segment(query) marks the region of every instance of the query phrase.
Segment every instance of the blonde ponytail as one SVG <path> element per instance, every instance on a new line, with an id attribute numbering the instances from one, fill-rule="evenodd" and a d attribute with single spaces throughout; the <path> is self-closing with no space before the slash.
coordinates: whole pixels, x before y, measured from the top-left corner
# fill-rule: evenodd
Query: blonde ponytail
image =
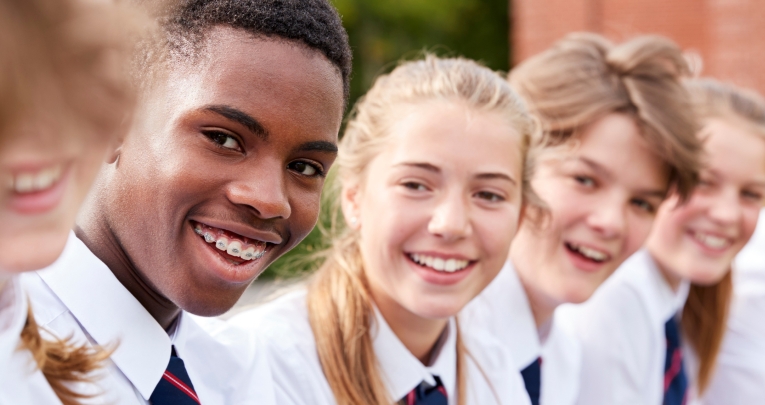
<path id="1" fill-rule="evenodd" d="M 21 349 L 26 349 L 31 353 L 38 367 L 42 372 L 54 392 L 64 405 L 79 405 L 81 400 L 89 398 L 90 396 L 79 393 L 70 388 L 70 384 L 82 382 L 92 382 L 88 374 L 102 367 L 103 362 L 110 356 L 111 352 L 83 345 L 79 346 L 65 340 L 46 340 L 41 336 L 40 329 L 34 318 L 30 305 L 25 325 L 21 332 Z"/>

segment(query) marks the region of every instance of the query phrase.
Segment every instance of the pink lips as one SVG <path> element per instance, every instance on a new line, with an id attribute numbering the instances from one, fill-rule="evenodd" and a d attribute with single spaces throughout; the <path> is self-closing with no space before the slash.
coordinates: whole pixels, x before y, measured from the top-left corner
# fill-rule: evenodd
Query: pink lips
<path id="1" fill-rule="evenodd" d="M 9 208 L 19 214 L 28 215 L 42 214 L 52 210 L 60 204 L 64 197 L 70 178 L 70 170 L 67 169 L 60 179 L 51 187 L 44 190 L 26 193 L 20 193 L 12 192 L 9 201 Z"/>
<path id="2" fill-rule="evenodd" d="M 439 271 L 419 264 L 413 261 L 409 256 L 405 254 L 406 260 L 413 269 L 415 273 L 419 275 L 425 282 L 436 285 L 447 286 L 456 284 L 465 279 L 474 269 L 476 263 L 472 262 L 465 268 L 451 273 Z"/>

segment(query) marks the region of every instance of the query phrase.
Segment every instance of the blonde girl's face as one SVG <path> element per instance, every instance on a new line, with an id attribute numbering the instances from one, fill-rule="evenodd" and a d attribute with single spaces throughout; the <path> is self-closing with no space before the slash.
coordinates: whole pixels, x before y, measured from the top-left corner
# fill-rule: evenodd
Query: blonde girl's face
<path id="1" fill-rule="evenodd" d="M 522 155 L 520 137 L 500 113 L 473 111 L 458 102 L 434 101 L 400 108 L 400 120 L 391 128 L 392 138 L 378 155 L 368 164 L 363 183 L 359 185 L 344 185 L 343 206 L 346 221 L 359 232 L 364 267 L 376 305 L 390 322 L 389 315 L 412 319 L 444 319 L 455 315 L 495 277 L 505 261 L 511 241 L 517 230 L 522 199 Z"/>
<path id="2" fill-rule="evenodd" d="M 685 278 L 696 284 L 707 285 L 716 283 L 727 273 L 735 256 L 747 242 L 754 231 L 765 194 L 765 142 L 761 135 L 749 132 L 746 128 L 731 120 L 709 119 L 700 134 L 704 142 L 706 166 L 700 173 L 700 183 L 687 203 L 679 206 L 676 198 L 670 199 L 660 208 L 655 227 L 647 243 L 648 248 L 663 270 L 676 278 Z"/>
<path id="3" fill-rule="evenodd" d="M 633 119 L 627 115 L 612 113 L 596 121 L 587 127 L 573 140 L 559 147 L 548 148 L 540 152 L 531 187 L 548 206 L 548 215 L 542 222 L 524 221 L 511 251 L 511 258 L 528 293 L 535 313 L 553 310 L 558 304 L 583 302 L 632 254 L 642 245 L 650 230 L 656 211 L 666 195 L 668 180 L 664 164 L 651 150 L 641 135 Z"/>
<path id="4" fill-rule="evenodd" d="M 0 273 L 12 273 L 39 269 L 51 264 L 61 253 L 74 223 L 75 217 L 104 159 L 111 140 L 110 136 L 82 129 L 77 130 L 57 120 L 41 118 L 50 115 L 38 114 L 38 119 L 27 119 L 4 130 L 3 141 L 0 148 L 0 221 L 4 228 L 0 241 Z"/>

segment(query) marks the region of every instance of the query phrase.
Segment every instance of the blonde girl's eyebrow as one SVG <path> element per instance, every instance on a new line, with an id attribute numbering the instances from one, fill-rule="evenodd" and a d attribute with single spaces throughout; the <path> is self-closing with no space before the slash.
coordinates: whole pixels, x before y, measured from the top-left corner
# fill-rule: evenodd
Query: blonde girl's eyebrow
<path id="1" fill-rule="evenodd" d="M 517 180 L 511 176 L 505 173 L 497 172 L 489 172 L 485 173 L 480 173 L 474 176 L 476 179 L 489 180 L 495 179 L 504 180 L 508 181 L 514 185 L 518 184 Z"/>
<path id="2" fill-rule="evenodd" d="M 425 162 L 403 162 L 396 164 L 392 167 L 413 167 L 422 169 L 436 173 L 440 173 L 441 169 L 433 164 Z"/>

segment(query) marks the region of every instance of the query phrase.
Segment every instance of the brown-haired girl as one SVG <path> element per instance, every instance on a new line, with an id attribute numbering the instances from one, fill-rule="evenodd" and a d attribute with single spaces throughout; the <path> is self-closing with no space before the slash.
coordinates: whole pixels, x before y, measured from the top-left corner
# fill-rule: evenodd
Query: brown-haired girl
<path id="1" fill-rule="evenodd" d="M 45 337 L 36 323 L 17 273 L 48 266 L 60 255 L 74 222 L 75 216 L 123 120 L 129 113 L 133 100 L 126 75 L 120 73 L 130 46 L 125 22 L 116 6 L 83 1 L 5 0 L 0 3 L 0 138 L 0 174 L 4 186 L 0 194 L 0 222 L 4 225 L 0 240 L 0 404 L 78 404 L 97 389 L 88 386 L 87 392 L 79 389 L 90 385 L 86 375 L 99 367 L 107 354 L 91 347 Z"/>
<path id="2" fill-rule="evenodd" d="M 501 268 L 518 225 L 524 199 L 526 148 L 535 126 L 508 83 L 496 73 L 465 59 L 441 59 L 430 55 L 423 60 L 404 63 L 388 74 L 381 76 L 357 106 L 341 142 L 338 161 L 341 205 L 347 227 L 335 238 L 325 260 L 306 289 L 236 318 L 234 322 L 252 330 L 267 343 L 277 390 L 277 403 L 286 404 L 461 404 L 525 403 L 521 382 L 501 344 L 459 327 L 456 314 L 491 281 Z"/>
<path id="3" fill-rule="evenodd" d="M 695 182 L 699 144 L 694 135 L 695 125 L 687 93 L 679 81 L 687 69 L 679 48 L 669 40 L 651 36 L 641 37 L 616 45 L 595 34 L 571 34 L 548 50 L 522 63 L 511 72 L 510 81 L 541 120 L 545 133 L 533 146 L 536 163 L 531 185 L 546 207 L 528 210 L 512 246 L 507 264 L 495 280 L 466 310 L 465 325 L 490 331 L 510 348 L 517 370 L 521 371 L 532 404 L 572 404 L 576 400 L 580 361 L 578 344 L 559 326 L 560 317 L 555 310 L 562 304 L 584 302 L 646 239 L 658 208 L 671 188 L 685 197 Z"/>
<path id="4" fill-rule="evenodd" d="M 694 80 L 686 83 L 703 126 L 698 135 L 704 146 L 704 157 L 699 184 L 685 204 L 676 193 L 660 207 L 654 227 L 642 251 L 635 255 L 578 313 L 577 332 L 584 345 L 583 383 L 579 403 L 647 403 L 686 404 L 703 395 L 709 384 L 726 327 L 726 318 L 732 294 L 731 267 L 734 258 L 752 236 L 765 196 L 765 103 L 752 93 L 711 80 Z"/>

